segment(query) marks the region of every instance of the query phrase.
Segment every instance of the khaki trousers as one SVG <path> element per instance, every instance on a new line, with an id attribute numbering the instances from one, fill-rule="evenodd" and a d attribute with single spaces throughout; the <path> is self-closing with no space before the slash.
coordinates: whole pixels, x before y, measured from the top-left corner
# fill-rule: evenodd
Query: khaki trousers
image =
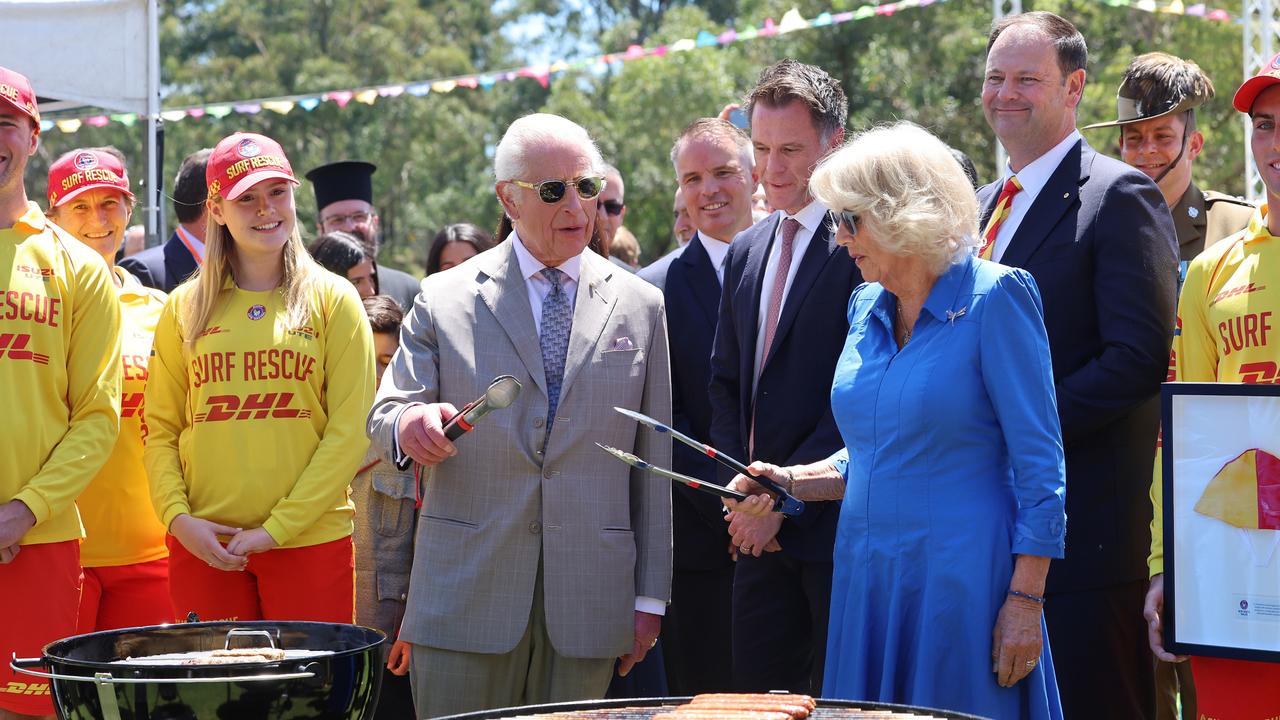
<path id="1" fill-rule="evenodd" d="M 542 587 L 542 570 L 540 565 L 535 586 L 529 622 L 522 638 L 510 652 L 499 654 L 459 652 L 412 644 L 410 675 L 417 717 L 423 719 L 505 707 L 596 699 L 603 698 L 609 684 L 616 658 L 572 658 L 558 655 L 547 636 Z"/>

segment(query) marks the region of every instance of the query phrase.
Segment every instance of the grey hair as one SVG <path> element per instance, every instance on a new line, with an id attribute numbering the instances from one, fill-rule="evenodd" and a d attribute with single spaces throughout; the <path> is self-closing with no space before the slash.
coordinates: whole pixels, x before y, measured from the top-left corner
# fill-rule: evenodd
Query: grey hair
<path id="1" fill-rule="evenodd" d="M 695 139 L 728 140 L 733 142 L 739 153 L 741 164 L 748 174 L 754 169 L 754 150 L 749 136 L 741 129 L 729 122 L 718 118 L 705 117 L 695 120 L 683 130 L 671 149 L 669 159 L 678 176 L 679 171 L 677 165 L 678 155 L 688 141 Z"/>
<path id="2" fill-rule="evenodd" d="M 569 141 L 577 143 L 590 160 L 593 172 L 603 174 L 605 163 L 597 146 L 585 129 L 567 118 L 552 114 L 536 113 L 523 116 L 509 125 L 495 151 L 494 164 L 495 180 L 500 181 L 519 179 L 534 182 L 544 178 L 525 178 L 529 170 L 526 164 L 526 158 L 530 149 L 541 144 Z"/>
<path id="3" fill-rule="evenodd" d="M 863 131 L 821 163 L 810 178 L 810 193 L 831 210 L 854 212 L 864 226 L 869 228 L 882 248 L 892 254 L 921 256 L 932 271 L 941 274 L 952 264 L 975 252 L 978 240 L 978 204 L 972 187 L 947 145 L 926 130 L 908 121 Z"/>
<path id="4" fill-rule="evenodd" d="M 601 170 L 601 174 L 605 176 L 608 183 L 612 186 L 613 182 L 607 179 L 612 176 L 617 178 L 618 182 L 618 187 L 621 195 L 625 197 L 625 183 L 620 172 L 616 166 L 606 162 Z"/>

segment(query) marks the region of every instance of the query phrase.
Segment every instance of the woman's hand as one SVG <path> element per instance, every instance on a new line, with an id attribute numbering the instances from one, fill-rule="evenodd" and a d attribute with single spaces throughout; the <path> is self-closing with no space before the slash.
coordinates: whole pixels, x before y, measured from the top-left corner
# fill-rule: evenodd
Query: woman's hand
<path id="1" fill-rule="evenodd" d="M 1011 687 L 1033 671 L 1040 658 L 1042 650 L 1041 605 L 1033 600 L 1014 596 L 1007 596 L 998 616 L 993 630 L 992 671 L 997 674 L 997 682 L 1002 687 Z"/>
<path id="2" fill-rule="evenodd" d="M 227 546 L 227 551 L 231 554 L 247 558 L 249 554 L 264 552 L 276 548 L 278 545 L 272 536 L 264 529 L 260 527 L 237 533 L 230 541 Z"/>
<path id="3" fill-rule="evenodd" d="M 405 641 L 397 639 L 394 642 L 389 654 L 387 665 L 387 669 L 393 674 L 399 676 L 403 676 L 407 674 L 410 668 L 411 652 L 410 644 Z"/>
<path id="4" fill-rule="evenodd" d="M 247 564 L 247 558 L 227 551 L 218 540 L 218 534 L 235 536 L 242 532 L 241 529 L 218 524 L 183 513 L 174 518 L 169 529 L 170 533 L 194 556 L 205 562 L 211 567 L 226 571 L 242 571 Z"/>
<path id="5" fill-rule="evenodd" d="M 1144 603 L 1144 617 L 1148 623 L 1148 638 L 1151 649 L 1156 658 L 1164 662 L 1182 662 L 1187 660 L 1187 656 L 1177 656 L 1166 651 L 1163 645 L 1162 622 L 1161 616 L 1163 612 L 1164 588 L 1163 574 L 1158 574 L 1152 578 Z"/>
<path id="6" fill-rule="evenodd" d="M 773 511 L 775 496 L 748 475 L 739 474 L 729 483 L 728 488 L 749 495 L 746 499 L 739 501 L 729 498 L 724 498 L 723 503 L 731 511 L 729 519 L 736 513 L 747 516 L 761 517 Z M 755 476 L 764 476 L 785 487 L 790 482 L 791 476 L 787 469 L 757 461 L 748 466 L 748 471 Z"/>

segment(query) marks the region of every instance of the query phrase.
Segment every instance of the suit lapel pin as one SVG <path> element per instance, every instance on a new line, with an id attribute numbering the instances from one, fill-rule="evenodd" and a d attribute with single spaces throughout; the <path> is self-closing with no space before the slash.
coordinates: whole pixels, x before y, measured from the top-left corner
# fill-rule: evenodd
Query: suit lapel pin
<path id="1" fill-rule="evenodd" d="M 1063 194 L 1063 199 L 1067 199 L 1070 197 L 1070 193 L 1068 192 Z"/>
<path id="2" fill-rule="evenodd" d="M 954 326 L 956 319 L 961 317 L 966 314 L 967 307 L 962 307 L 957 311 L 947 310 L 945 313 L 950 324 Z"/>

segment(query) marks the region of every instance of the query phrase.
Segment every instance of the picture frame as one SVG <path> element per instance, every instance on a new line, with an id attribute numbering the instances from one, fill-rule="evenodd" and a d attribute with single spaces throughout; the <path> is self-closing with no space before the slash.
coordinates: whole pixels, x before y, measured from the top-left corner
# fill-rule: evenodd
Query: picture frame
<path id="1" fill-rule="evenodd" d="M 1162 388 L 1162 475 L 1165 565 L 1163 622 L 1165 649 L 1175 654 L 1280 662 L 1280 493 L 1280 385 L 1221 383 L 1165 383 Z"/>

